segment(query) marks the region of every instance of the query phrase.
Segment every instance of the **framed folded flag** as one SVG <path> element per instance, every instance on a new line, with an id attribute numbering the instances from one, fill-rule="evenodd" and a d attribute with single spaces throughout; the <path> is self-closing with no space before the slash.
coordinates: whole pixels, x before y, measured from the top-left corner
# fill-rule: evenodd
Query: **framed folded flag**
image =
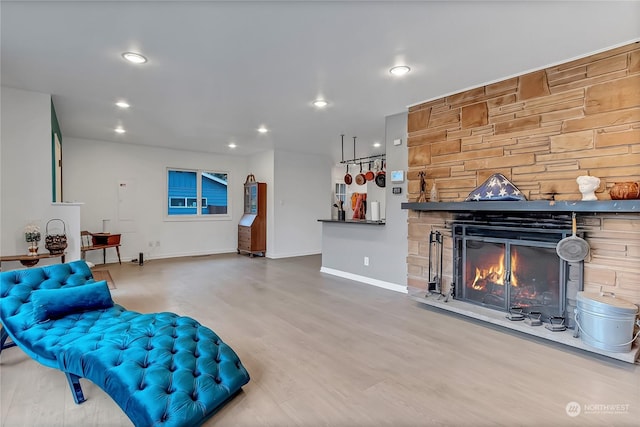
<path id="1" fill-rule="evenodd" d="M 503 175 L 499 173 L 496 173 L 491 176 L 481 185 L 472 191 L 464 201 L 526 201 L 526 197 L 524 197 L 518 188 L 514 185 Z"/>

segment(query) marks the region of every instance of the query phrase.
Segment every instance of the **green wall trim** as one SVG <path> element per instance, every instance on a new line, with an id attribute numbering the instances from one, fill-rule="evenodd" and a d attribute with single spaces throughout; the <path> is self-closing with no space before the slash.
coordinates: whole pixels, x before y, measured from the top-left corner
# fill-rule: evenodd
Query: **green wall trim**
<path id="1" fill-rule="evenodd" d="M 51 183 L 52 187 L 52 200 L 54 203 L 57 199 L 56 190 L 56 170 L 55 141 L 55 135 L 57 135 L 62 147 L 62 135 L 59 124 L 53 101 L 51 97 L 51 143 L 52 167 L 51 171 L 52 177 Z"/>

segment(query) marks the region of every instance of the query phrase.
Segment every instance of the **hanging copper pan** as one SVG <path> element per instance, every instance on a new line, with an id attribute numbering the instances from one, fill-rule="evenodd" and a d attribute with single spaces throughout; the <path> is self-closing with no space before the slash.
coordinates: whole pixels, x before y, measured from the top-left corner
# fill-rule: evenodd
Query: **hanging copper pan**
<path id="1" fill-rule="evenodd" d="M 364 174 L 362 172 L 362 163 L 360 163 L 360 173 L 357 175 L 356 176 L 355 180 L 357 185 L 363 185 L 366 183 L 366 179 Z"/>
<path id="2" fill-rule="evenodd" d="M 349 173 L 349 166 L 347 163 L 347 172 L 345 176 L 344 177 L 344 181 L 346 185 L 351 185 L 352 181 L 352 177 Z"/>
<path id="3" fill-rule="evenodd" d="M 374 173 L 371 169 L 372 169 L 372 163 L 370 160 L 369 165 L 369 169 L 365 174 L 366 181 L 371 181 L 375 178 L 375 174 Z"/>

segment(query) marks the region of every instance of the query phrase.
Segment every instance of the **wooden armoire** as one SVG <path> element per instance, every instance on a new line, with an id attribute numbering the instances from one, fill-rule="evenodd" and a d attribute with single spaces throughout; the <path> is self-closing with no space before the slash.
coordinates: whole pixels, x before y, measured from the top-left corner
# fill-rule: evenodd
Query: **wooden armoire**
<path id="1" fill-rule="evenodd" d="M 266 248 L 266 206 L 266 183 L 263 183 L 247 180 L 244 185 L 244 213 L 238 225 L 238 254 L 243 253 L 247 253 L 252 257 L 256 255 L 265 256 Z"/>

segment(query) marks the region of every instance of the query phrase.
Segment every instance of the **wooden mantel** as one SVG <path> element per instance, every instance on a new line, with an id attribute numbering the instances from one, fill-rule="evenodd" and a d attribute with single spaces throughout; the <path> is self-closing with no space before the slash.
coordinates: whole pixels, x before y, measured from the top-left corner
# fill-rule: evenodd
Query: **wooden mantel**
<path id="1" fill-rule="evenodd" d="M 635 200 L 617 200 L 595 201 L 481 201 L 459 202 L 429 202 L 423 203 L 407 202 L 401 204 L 402 209 L 408 209 L 418 211 L 429 211 L 464 212 L 483 211 L 506 212 L 573 212 L 596 213 L 640 213 L 640 199 Z"/>

